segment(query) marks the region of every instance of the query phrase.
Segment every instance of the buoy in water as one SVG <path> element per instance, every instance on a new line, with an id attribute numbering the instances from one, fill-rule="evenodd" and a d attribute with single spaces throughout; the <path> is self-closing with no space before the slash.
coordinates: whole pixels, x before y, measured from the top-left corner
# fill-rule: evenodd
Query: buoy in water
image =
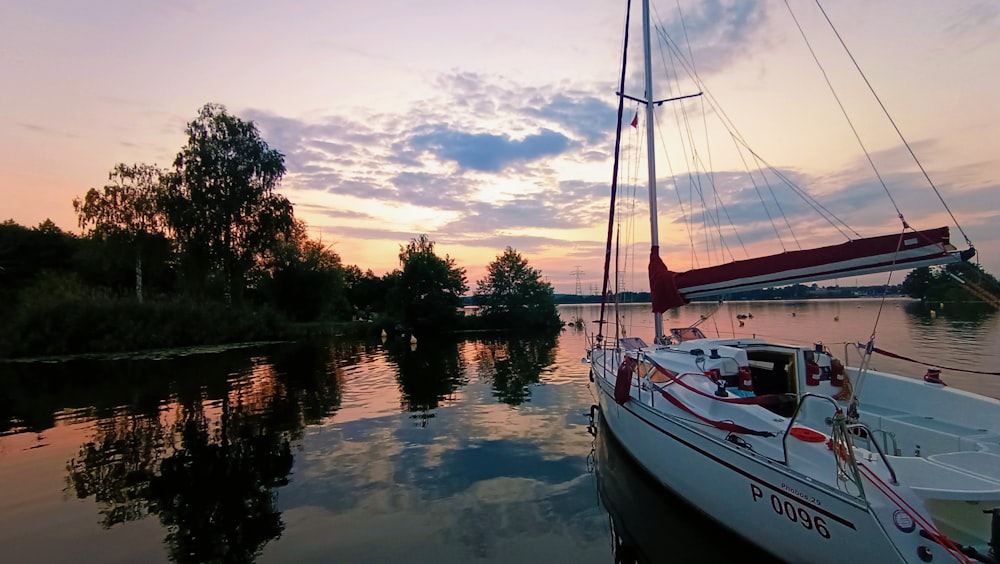
<path id="1" fill-rule="evenodd" d="M 416 344 L 417 342 L 415 335 L 411 335 L 410 339 L 410 343 L 412 344 Z"/>

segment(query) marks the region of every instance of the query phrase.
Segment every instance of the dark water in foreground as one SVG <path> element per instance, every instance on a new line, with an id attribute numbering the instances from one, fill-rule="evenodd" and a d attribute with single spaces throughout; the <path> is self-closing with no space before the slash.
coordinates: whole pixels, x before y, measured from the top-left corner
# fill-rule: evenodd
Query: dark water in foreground
<path id="1" fill-rule="evenodd" d="M 247 561 L 268 562 L 558 562 L 675 561 L 736 562 L 761 555 L 655 485 L 613 442 L 589 428 L 589 408 L 595 401 L 584 363 L 585 333 L 569 327 L 552 341 L 481 337 L 410 344 L 330 340 L 100 360 L 0 364 L 0 560 L 11 562 L 167 562 Z M 1000 377 L 959 371 L 1000 372 L 1000 315 L 982 308 L 938 310 L 892 301 L 882 309 L 876 337 L 880 347 L 905 356 L 946 366 L 942 376 L 953 386 L 1000 397 Z M 796 342 L 821 340 L 837 352 L 841 342 L 867 340 L 879 305 L 875 300 L 726 304 L 700 325 L 707 335 L 754 334 Z M 596 306 L 561 306 L 563 321 L 597 319 Z M 875 367 L 923 374 L 923 365 L 876 357 Z M 666 326 L 686 325 L 717 306 L 693 305 Z M 752 313 L 740 328 L 735 314 Z M 648 306 L 636 306 L 635 315 L 645 317 Z"/>

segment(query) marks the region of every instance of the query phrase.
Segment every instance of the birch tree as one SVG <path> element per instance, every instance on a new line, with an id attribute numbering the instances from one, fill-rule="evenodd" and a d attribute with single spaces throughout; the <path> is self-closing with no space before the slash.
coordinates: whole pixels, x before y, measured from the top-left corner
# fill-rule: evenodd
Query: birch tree
<path id="1" fill-rule="evenodd" d="M 295 225 L 291 203 L 275 191 L 285 172 L 284 156 L 263 141 L 255 123 L 230 115 L 223 105 L 206 104 L 186 127 L 188 140 L 175 159 L 173 172 L 169 176 L 164 202 L 167 218 L 182 251 L 205 277 L 214 271 L 222 274 L 226 302 L 241 298 L 246 282 L 246 275 L 274 246 L 282 235 L 291 235 Z"/>
<path id="2" fill-rule="evenodd" d="M 164 217 L 158 206 L 162 172 L 156 165 L 142 164 L 117 164 L 109 174 L 109 183 L 99 190 L 92 187 L 82 198 L 73 199 L 73 205 L 81 228 L 85 233 L 103 240 L 122 235 L 134 249 L 135 261 L 135 290 L 138 301 L 143 301 L 143 257 L 150 238 L 163 235 L 165 224 Z"/>

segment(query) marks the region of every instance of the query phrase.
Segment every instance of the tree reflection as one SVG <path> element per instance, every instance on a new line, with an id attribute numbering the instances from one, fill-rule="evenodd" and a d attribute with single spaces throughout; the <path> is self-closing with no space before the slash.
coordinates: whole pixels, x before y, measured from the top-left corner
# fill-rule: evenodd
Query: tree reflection
<path id="1" fill-rule="evenodd" d="M 528 401 L 530 397 L 530 387 L 539 382 L 543 371 L 555 363 L 555 350 L 558 334 L 544 334 L 530 337 L 503 337 L 483 341 L 476 353 L 477 370 L 480 376 L 491 381 L 495 397 L 507 404 L 516 406 Z"/>
<path id="2" fill-rule="evenodd" d="M 914 301 L 904 304 L 904 310 L 908 315 L 909 321 L 916 326 L 926 326 L 934 324 L 936 318 L 945 319 L 954 329 L 967 328 L 978 328 L 993 321 L 997 315 L 997 310 L 986 306 L 981 302 L 949 302 L 945 303 L 935 302 Z"/>
<path id="3" fill-rule="evenodd" d="M 99 511 L 102 516 L 101 525 L 106 528 L 124 522 L 136 520 L 146 516 L 149 510 L 147 502 L 149 479 L 164 450 L 163 440 L 164 430 L 158 417 L 145 415 L 125 415 L 99 421 L 95 440 L 82 446 L 78 457 L 68 464 L 70 484 L 80 498 L 94 496 L 104 507 Z"/>
<path id="4" fill-rule="evenodd" d="M 180 562 L 245 562 L 254 560 L 270 540 L 278 538 L 285 528 L 275 504 L 274 489 L 287 484 L 293 461 L 291 442 L 301 437 L 304 422 L 334 411 L 341 405 L 336 349 L 328 345 L 299 345 L 285 349 L 271 358 L 244 356 L 242 368 L 236 372 L 213 372 L 197 386 L 177 385 L 172 401 L 164 398 L 157 408 L 141 413 L 128 409 L 96 422 L 94 439 L 83 445 L 67 466 L 69 485 L 79 498 L 93 497 L 101 505 L 102 525 L 107 528 L 155 514 L 168 531 L 165 541 L 171 559 Z"/>
<path id="5" fill-rule="evenodd" d="M 167 543 L 172 560 L 186 562 L 246 562 L 254 559 L 269 540 L 279 537 L 284 527 L 274 503 L 272 488 L 286 484 L 293 460 L 289 439 L 281 433 L 275 433 L 253 419 L 223 416 L 220 428 L 211 433 L 207 419 L 195 416 L 179 423 L 180 448 L 161 462 L 158 473 L 149 480 L 149 501 L 151 512 L 156 513 L 168 530 Z"/>
<path id="6" fill-rule="evenodd" d="M 401 394 L 401 406 L 404 410 L 412 412 L 422 412 L 423 423 L 433 415 L 428 412 L 438 407 L 440 402 L 452 394 L 461 386 L 468 382 L 464 373 L 465 363 L 461 357 L 457 340 L 445 336 L 421 341 L 418 346 L 411 347 L 409 343 L 394 341 L 386 342 L 386 357 L 398 367 L 397 379 Z"/>
<path id="7" fill-rule="evenodd" d="M 294 343 L 282 348 L 271 357 L 276 375 L 285 383 L 289 392 L 294 395 L 295 403 L 301 410 L 304 425 L 320 423 L 340 407 L 343 381 L 342 366 L 360 364 L 363 357 L 373 355 L 374 345 L 369 348 L 358 342 L 348 341 L 334 343 L 320 342 L 302 342 Z"/>

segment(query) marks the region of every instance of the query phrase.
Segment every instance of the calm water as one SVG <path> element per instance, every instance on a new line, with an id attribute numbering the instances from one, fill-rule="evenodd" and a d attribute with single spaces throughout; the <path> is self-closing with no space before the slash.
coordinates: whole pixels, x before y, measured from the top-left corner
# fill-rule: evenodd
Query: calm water
<path id="1" fill-rule="evenodd" d="M 551 341 L 475 337 L 417 344 L 328 340 L 129 358 L 48 363 L 0 363 L 0 555 L 9 562 L 200 562 L 213 561 L 524 562 L 741 561 L 761 555 L 655 485 L 587 415 L 595 400 L 584 363 L 585 334 L 569 327 Z M 1000 376 L 976 372 L 1000 372 L 1000 314 L 983 308 L 929 308 L 896 300 L 881 309 L 875 344 L 896 354 L 944 366 L 943 378 L 952 386 L 1000 397 Z M 664 322 L 669 328 L 699 320 L 706 334 L 767 336 L 804 344 L 821 341 L 840 354 L 844 343 L 868 340 L 880 301 L 763 302 L 694 305 Z M 924 365 L 876 356 L 874 366 L 921 376 Z M 598 319 L 598 306 L 561 306 L 563 321 Z M 625 316 L 645 320 L 648 306 L 637 306 Z M 651 328 L 633 332 L 648 340 Z M 752 314 L 739 326 L 738 314 Z"/>

